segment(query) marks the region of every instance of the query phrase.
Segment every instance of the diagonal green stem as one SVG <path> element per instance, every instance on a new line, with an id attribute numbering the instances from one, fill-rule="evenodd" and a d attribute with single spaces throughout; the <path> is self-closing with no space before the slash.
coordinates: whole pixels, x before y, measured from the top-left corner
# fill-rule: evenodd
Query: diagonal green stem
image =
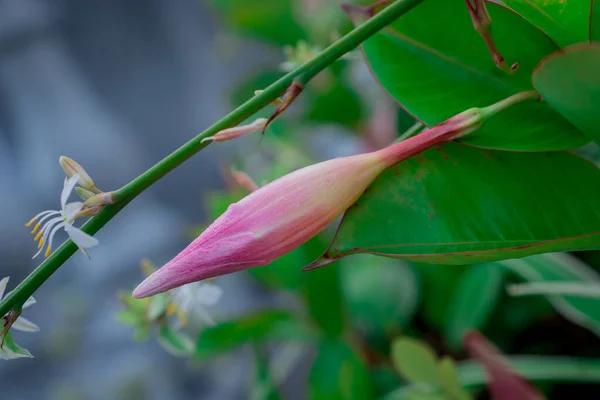
<path id="1" fill-rule="evenodd" d="M 209 137 L 224 129 L 237 125 L 268 105 L 285 91 L 296 78 L 306 82 L 348 52 L 354 49 L 371 36 L 423 1 L 424 0 L 398 0 L 385 9 L 331 45 L 314 58 L 283 77 L 268 87 L 261 93 L 240 106 L 223 118 L 173 152 L 122 188 L 114 192 L 115 204 L 105 207 L 102 212 L 88 221 L 82 228 L 86 233 L 93 235 L 98 231 L 132 200 L 161 178 L 208 145 L 209 143 L 202 143 L 202 139 Z M 67 240 L 14 289 L 0 304 L 0 316 L 5 315 L 11 308 L 19 309 L 26 300 L 67 260 L 76 252 L 77 248 L 71 241 Z"/>

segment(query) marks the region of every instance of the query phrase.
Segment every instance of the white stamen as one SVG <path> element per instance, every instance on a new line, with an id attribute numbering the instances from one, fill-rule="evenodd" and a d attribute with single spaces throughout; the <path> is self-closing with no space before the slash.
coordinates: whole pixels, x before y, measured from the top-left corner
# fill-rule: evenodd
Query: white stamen
<path id="1" fill-rule="evenodd" d="M 47 214 L 56 213 L 60 213 L 59 211 L 49 210 L 41 212 L 32 218 L 32 221 L 35 221 L 42 216 Z M 37 222 L 40 223 L 41 223 L 41 220 Z"/>
<path id="2" fill-rule="evenodd" d="M 62 213 L 59 211 L 50 211 L 48 214 L 38 221 L 39 224 L 41 224 L 49 218 L 54 215 L 59 215 Z"/>

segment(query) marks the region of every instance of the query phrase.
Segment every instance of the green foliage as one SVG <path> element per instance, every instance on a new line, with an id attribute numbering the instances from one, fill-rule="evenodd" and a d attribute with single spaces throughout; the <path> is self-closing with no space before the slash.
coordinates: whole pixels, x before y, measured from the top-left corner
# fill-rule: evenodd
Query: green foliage
<path id="1" fill-rule="evenodd" d="M 468 400 L 472 397 L 464 390 L 460 382 L 456 365 L 450 357 L 446 356 L 439 359 L 433 350 L 424 342 L 406 337 L 402 337 L 393 341 L 391 355 L 393 364 L 403 378 L 413 385 L 400 396 L 393 398 L 420 399 L 435 399 Z"/>
<path id="2" fill-rule="evenodd" d="M 408 337 L 404 337 L 398 339 L 393 342 L 391 352 L 392 361 L 395 367 L 403 378 L 410 382 L 436 382 L 438 378 L 437 356 L 432 349 L 422 342 Z"/>
<path id="3" fill-rule="evenodd" d="M 464 334 L 470 330 L 480 330 L 490 317 L 497 304 L 504 289 L 504 270 L 501 265 L 490 263 L 471 266 L 467 272 L 462 275 L 458 283 L 448 309 L 443 330 L 447 342 L 452 348 L 457 349 L 461 347 Z"/>
<path id="4" fill-rule="evenodd" d="M 169 304 L 167 296 L 127 304 L 119 319 L 133 327 L 139 339 L 155 333 L 159 342 L 172 353 L 203 361 L 246 345 L 253 345 L 256 357 L 256 375 L 248 394 L 253 399 L 283 399 L 273 374 L 271 342 L 300 342 L 314 349 L 314 359 L 307 367 L 306 396 L 312 399 L 468 400 L 485 385 L 487 377 L 481 366 L 465 358 L 462 343 L 466 331 L 479 330 L 506 353 L 523 353 L 539 347 L 522 345 L 542 327 L 559 325 L 564 336 L 540 340 L 547 348 L 574 348 L 570 357 L 509 356 L 511 365 L 527 379 L 543 383 L 549 399 L 555 383 L 600 383 L 600 362 L 577 357 L 599 355 L 598 347 L 580 348 L 581 327 L 600 335 L 600 299 L 562 295 L 514 297 L 504 294 L 505 285 L 512 282 L 600 282 L 598 272 L 571 256 L 542 253 L 600 249 L 600 173 L 596 165 L 567 151 L 588 144 L 583 154 L 597 162 L 600 126 L 600 47 L 600 22 L 600 0 L 512 0 L 485 2 L 492 20 L 491 39 L 508 64 L 518 62 L 519 68 L 511 75 L 496 67 L 487 45 L 474 27 L 464 0 L 426 0 L 362 43 L 362 59 L 355 53 L 320 72 L 305 87 L 299 99 L 267 129 L 264 140 L 247 140 L 235 164 L 261 184 L 313 163 L 315 158 L 346 152 L 341 143 L 312 141 L 311 133 L 333 123 L 353 132 L 346 136 L 353 149 L 373 148 L 371 126 L 385 126 L 395 138 L 414 122 L 410 114 L 430 128 L 467 109 L 487 106 L 520 92 L 537 89 L 542 100 L 518 103 L 494 116 L 478 130 L 457 140 L 425 151 L 383 172 L 345 214 L 336 232 L 328 230 L 265 267 L 251 268 L 246 274 L 271 292 L 285 291 L 294 312 L 277 308 L 252 312 L 202 329 L 194 342 L 165 322 Z M 281 47 L 286 69 L 303 61 L 301 50 L 323 48 L 333 41 L 332 34 L 346 29 L 337 1 L 271 0 L 211 0 L 218 15 L 234 32 Z M 258 71 L 249 71 L 243 82 L 232 87 L 230 102 L 235 108 L 284 76 L 275 64 Z M 205 196 L 209 223 L 248 192 L 229 181 L 231 188 Z M 375 81 L 402 107 L 393 119 L 378 121 Z M 358 26 L 386 8 L 345 8 Z M 305 273 L 300 269 L 321 255 L 330 237 L 332 242 L 320 260 L 322 267 L 343 257 L 339 263 Z M 376 80 L 366 86 L 357 64 L 365 61 Z M 309 154 L 313 144 L 331 146 L 331 153 Z M 270 104 L 251 118 L 268 117 L 275 108 Z M 368 7 L 373 1 L 357 1 Z"/>
<path id="5" fill-rule="evenodd" d="M 600 179 L 600 171 L 592 164 L 571 154 L 560 152 L 526 154 L 483 150 L 450 143 L 408 160 L 383 172 L 361 198 L 347 211 L 332 243 L 322 259 L 323 263 L 348 255 L 362 252 L 430 263 L 465 264 L 519 257 L 544 252 L 598 248 L 600 221 L 597 204 L 600 204 L 600 191 L 597 186 L 590 187 L 589 182 Z"/>
<path id="6" fill-rule="evenodd" d="M 596 282 L 600 283 L 600 275 L 583 263 L 571 256 L 559 254 L 544 254 L 516 260 L 507 260 L 500 262 L 529 282 L 582 282 L 591 283 Z M 560 314 L 574 323 L 585 327 L 600 336 L 600 298 L 594 298 L 567 296 L 546 296 Z"/>
<path id="7" fill-rule="evenodd" d="M 314 339 L 314 333 L 303 323 L 288 312 L 279 310 L 267 310 L 236 319 L 228 321 L 203 329 L 196 343 L 194 356 L 198 360 L 203 360 L 234 349 L 245 344 L 256 342 L 256 343 L 273 340 L 297 340 L 304 341 Z"/>
<path id="8" fill-rule="evenodd" d="M 600 44 L 578 44 L 563 51 L 556 53 L 542 62 L 536 70 L 533 76 L 533 81 L 536 88 L 546 101 L 550 104 L 568 120 L 587 134 L 590 139 L 600 144 L 600 115 L 597 110 L 600 102 L 600 56 Z"/>
<path id="9" fill-rule="evenodd" d="M 556 42 L 559 46 L 564 47 L 575 43 L 584 42 L 589 40 L 590 25 L 590 1 L 538 0 L 503 0 L 504 3 L 540 29 Z"/>
<path id="10" fill-rule="evenodd" d="M 316 400 L 368 400 L 373 398 L 372 385 L 367 367 L 356 353 L 344 343 L 339 341 L 327 339 L 318 344 L 317 357 L 310 372 L 309 381 L 309 398 Z"/>
<path id="11" fill-rule="evenodd" d="M 414 268 L 408 263 L 365 255 L 361 255 L 346 259 L 341 268 L 344 296 L 347 301 L 351 321 L 354 328 L 375 347 L 385 350 L 385 343 L 392 337 L 408 327 L 419 305 L 420 291 L 420 284 Z"/>
<path id="12" fill-rule="evenodd" d="M 483 41 L 474 29 L 464 2 L 457 0 L 428 0 L 362 44 L 365 57 L 378 81 L 389 94 L 418 119 L 430 126 L 440 123 L 450 117 L 472 107 L 480 107 L 497 102 L 515 93 L 531 89 L 531 73 L 541 59 L 555 51 L 557 47 L 541 32 L 514 13 L 488 2 L 488 9 L 493 21 L 493 36 L 497 46 L 509 63 L 519 61 L 519 69 L 513 75 L 507 75 L 495 66 Z M 531 151 L 568 149 L 584 145 L 586 141 L 582 134 L 557 113 L 546 103 L 527 102 L 509 109 L 493 118 L 478 131 L 460 140 L 484 148 Z"/>
<path id="13" fill-rule="evenodd" d="M 243 0 L 211 0 L 212 5 L 217 9 L 225 22 L 233 29 L 241 33 L 249 35 L 255 38 L 264 40 L 275 45 L 294 44 L 299 40 L 306 38 L 306 32 L 298 23 L 294 15 L 294 2 L 291 0 L 258 0 L 250 2 Z"/>

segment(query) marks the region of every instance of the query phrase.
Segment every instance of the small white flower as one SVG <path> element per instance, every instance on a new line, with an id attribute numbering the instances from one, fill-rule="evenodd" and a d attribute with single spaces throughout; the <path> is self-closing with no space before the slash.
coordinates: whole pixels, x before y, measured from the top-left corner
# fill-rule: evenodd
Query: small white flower
<path id="1" fill-rule="evenodd" d="M 189 315 L 193 310 L 206 324 L 214 325 L 214 321 L 205 307 L 213 306 L 218 302 L 222 295 L 222 289 L 217 285 L 207 282 L 197 282 L 182 286 L 176 289 L 172 290 L 173 297 L 180 310 Z"/>
<path id="2" fill-rule="evenodd" d="M 73 226 L 73 222 L 78 216 L 83 206 L 83 202 L 77 202 L 67 203 L 68 198 L 77 184 L 80 176 L 76 174 L 66 180 L 61 195 L 61 210 L 57 211 L 53 210 L 43 211 L 30 220 L 25 226 L 28 227 L 35 222 L 38 221 L 31 232 L 31 234 L 35 234 L 41 226 L 41 229 L 33 239 L 38 242 L 39 251 L 32 258 L 37 257 L 43 250 L 44 244 L 48 244 L 45 254 L 45 258 L 49 256 L 52 250 L 52 242 L 56 233 L 60 228 L 64 228 L 70 238 L 86 256 L 90 257 L 85 249 L 93 247 L 99 243 L 98 240 Z"/>
<path id="3" fill-rule="evenodd" d="M 0 328 L 0 359 L 13 359 L 23 357 L 31 357 L 31 354 L 26 350 L 19 347 L 14 341 L 8 331 L 3 333 Z M 14 321 L 11 327 L 17 330 L 27 332 L 35 332 L 39 331 L 39 327 L 32 322 L 20 316 Z M 0 302 L 2 299 L 10 277 L 4 277 L 0 282 Z M 31 297 L 23 304 L 22 309 L 24 309 L 36 303 L 35 298 Z M 0 326 L 3 330 L 4 327 Z"/>

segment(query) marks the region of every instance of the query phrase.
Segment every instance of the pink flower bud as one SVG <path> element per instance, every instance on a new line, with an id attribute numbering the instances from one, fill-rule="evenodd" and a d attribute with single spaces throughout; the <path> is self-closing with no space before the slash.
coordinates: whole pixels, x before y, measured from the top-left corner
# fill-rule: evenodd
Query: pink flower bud
<path id="1" fill-rule="evenodd" d="M 298 247 L 317 234 L 350 207 L 383 170 L 397 163 L 434 146 L 465 135 L 477 129 L 485 119 L 516 102 L 537 97 L 537 92 L 520 93 L 484 109 L 471 109 L 455 116 L 435 127 L 408 139 L 375 152 L 325 161 L 296 171 L 280 178 L 256 190 L 240 201 L 234 204 L 185 249 L 163 267 L 155 272 L 137 287 L 132 294 L 137 298 L 147 297 L 189 283 L 267 264 Z"/>
<path id="2" fill-rule="evenodd" d="M 230 205 L 227 211 L 223 214 L 183 251 L 163 267 L 155 272 L 137 287 L 133 293 L 134 297 L 140 298 L 166 291 L 184 284 L 222 275 L 257 266 L 263 266 L 303 244 L 331 223 L 353 204 L 378 175 L 386 168 L 434 145 L 451 139 L 457 135 L 455 117 L 447 122 L 407 140 L 375 152 L 330 160 L 306 167 L 284 176 L 255 191 L 237 203 Z M 473 120 L 470 114 L 467 120 Z"/>

